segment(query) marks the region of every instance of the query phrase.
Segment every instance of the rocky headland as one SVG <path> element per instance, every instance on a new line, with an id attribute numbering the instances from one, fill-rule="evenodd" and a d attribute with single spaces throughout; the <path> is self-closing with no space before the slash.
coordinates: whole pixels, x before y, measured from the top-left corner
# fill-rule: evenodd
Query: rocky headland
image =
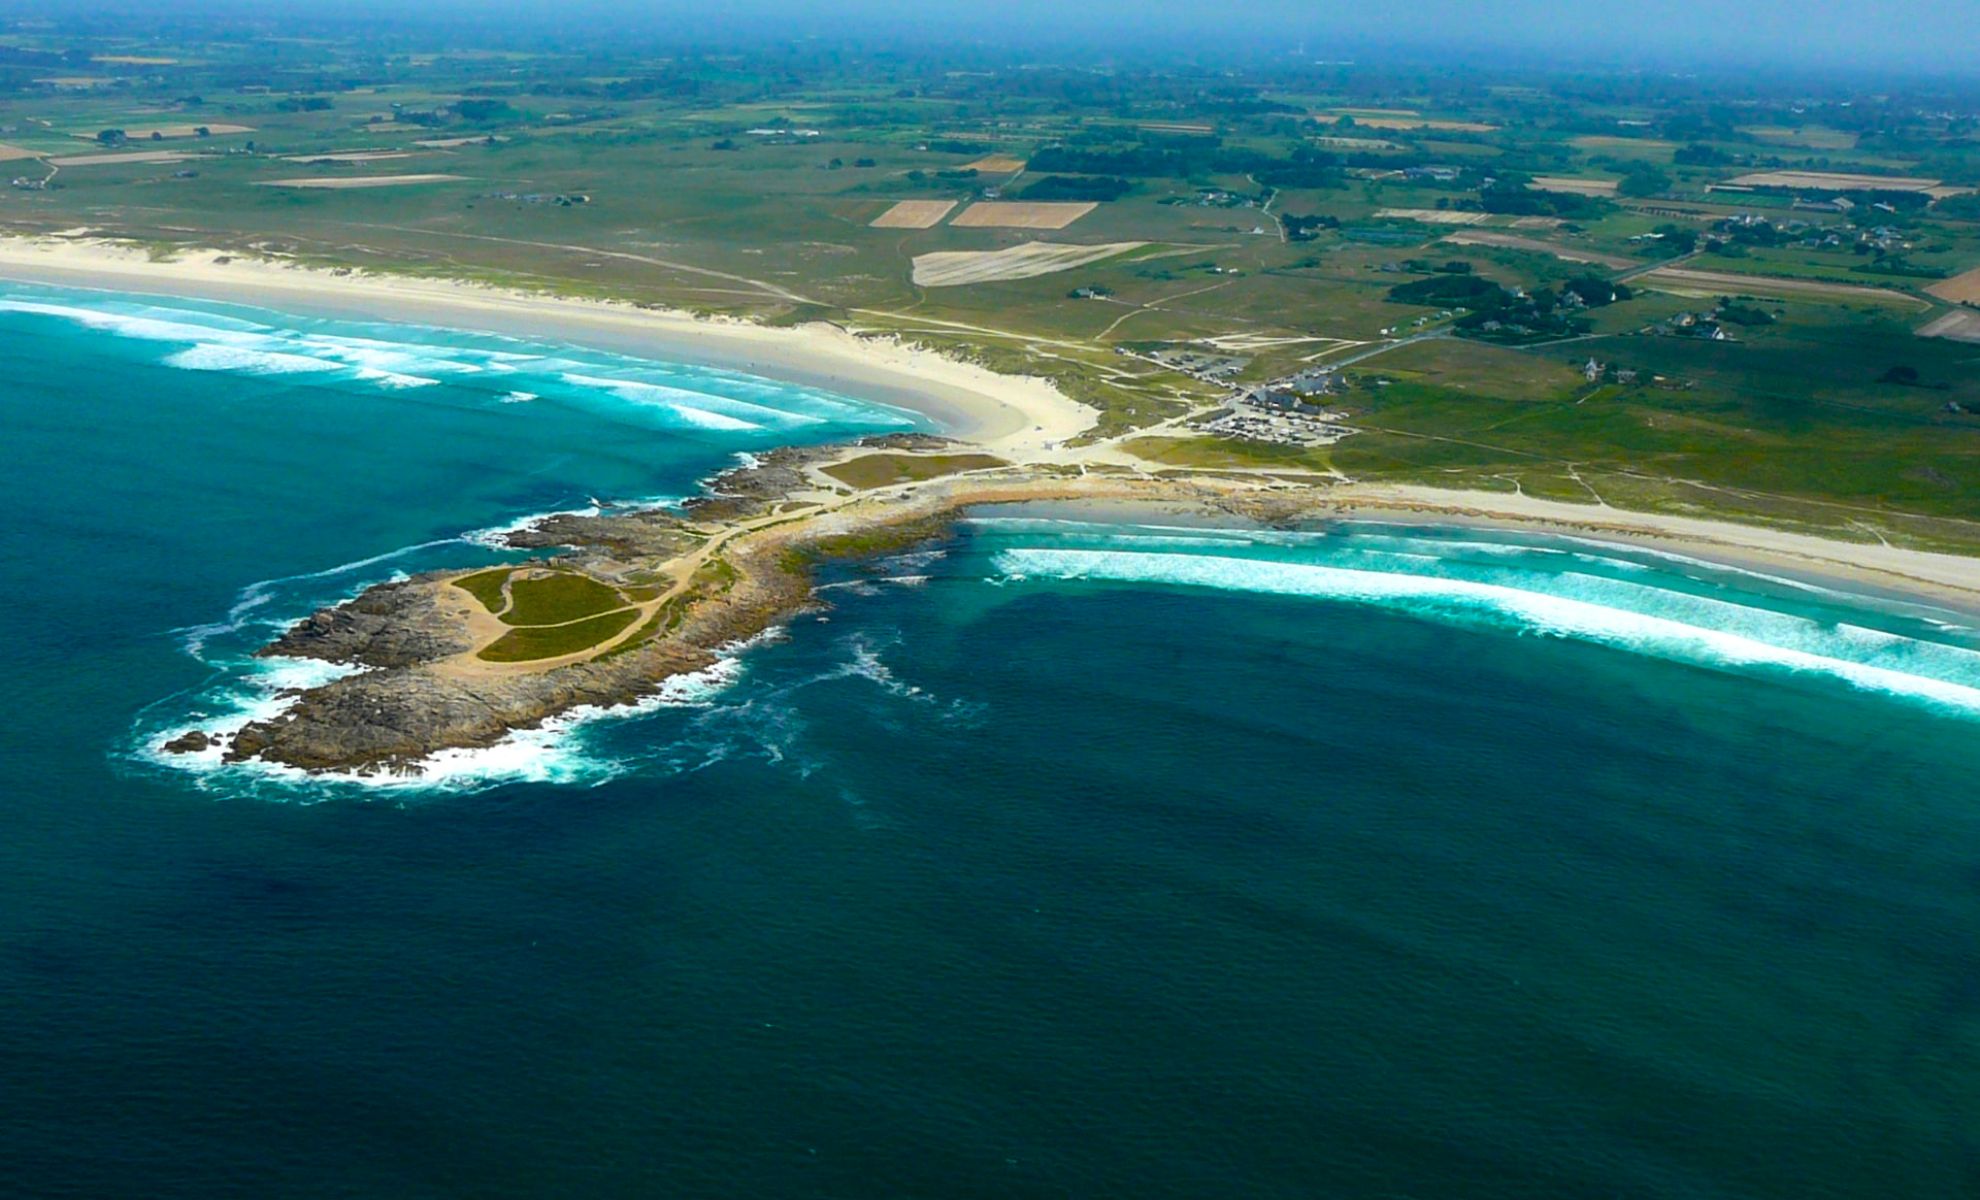
<path id="1" fill-rule="evenodd" d="M 488 646 L 508 631 L 461 582 L 474 572 L 441 571 L 381 585 L 300 621 L 260 652 L 264 656 L 314 659 L 360 668 L 357 672 L 299 693 L 279 716 L 249 724 L 232 736 L 195 729 L 166 748 L 191 752 L 221 745 L 227 762 L 263 761 L 313 772 L 412 773 L 438 750 L 485 747 L 581 706 L 606 707 L 636 703 L 670 678 L 707 669 L 726 651 L 814 604 L 813 571 L 821 561 L 880 553 L 941 535 L 965 506 L 1030 499 L 1147 497 L 1204 498 L 1202 487 L 1152 479 L 1019 468 L 863 491 L 822 491 L 818 466 L 862 452 L 929 453 L 949 447 L 942 439 L 896 437 L 845 446 L 775 451 L 722 475 L 678 511 L 632 510 L 550 517 L 504 536 L 510 547 L 557 552 L 522 564 L 619 588 L 636 608 L 633 627 L 575 653 L 518 662 L 489 658 Z"/>

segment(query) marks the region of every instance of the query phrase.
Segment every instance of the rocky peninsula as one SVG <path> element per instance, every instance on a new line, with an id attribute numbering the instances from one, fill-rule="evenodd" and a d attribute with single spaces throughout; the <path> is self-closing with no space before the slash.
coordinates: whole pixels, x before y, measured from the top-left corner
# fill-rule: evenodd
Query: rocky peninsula
<path id="1" fill-rule="evenodd" d="M 714 479 L 703 495 L 676 509 L 556 515 L 504 536 L 509 547 L 555 553 L 495 570 L 441 571 L 372 587 L 350 601 L 309 615 L 259 652 L 262 656 L 312 659 L 357 668 L 356 672 L 296 694 L 282 713 L 227 733 L 195 729 L 165 748 L 187 753 L 219 744 L 230 764 L 258 760 L 311 772 L 412 773 L 438 750 L 485 747 L 581 706 L 608 707 L 635 703 L 674 677 L 707 669 L 725 652 L 814 604 L 813 569 L 824 560 L 876 554 L 941 535 L 966 506 L 1035 499 L 1230 499 L 1223 489 L 1133 474 L 1015 466 L 964 453 L 944 439 L 895 434 L 846 446 L 778 450 Z M 866 480 L 897 471 L 901 482 L 848 487 L 840 475 Z"/>
<path id="2" fill-rule="evenodd" d="M 163 746 L 179 754 L 218 751 L 229 764 L 257 761 L 314 773 L 415 774 L 441 750 L 484 748 L 578 708 L 630 705 L 656 693 L 670 679 L 708 669 L 737 646 L 816 604 L 814 574 L 821 563 L 885 553 L 944 535 L 965 508 L 1045 500 L 1150 502 L 1207 509 L 1266 524 L 1346 515 L 1523 526 L 1678 545 L 1693 553 L 1887 587 L 1980 609 L 1980 560 L 1885 546 L 1869 547 L 1762 528 L 1504 495 L 1350 483 L 1332 477 L 1264 472 L 1147 469 L 1080 452 L 1016 464 L 967 444 L 923 435 L 889 435 L 846 445 L 776 450 L 712 480 L 703 494 L 674 509 L 633 509 L 550 516 L 504 536 L 507 547 L 546 554 L 499 568 L 436 572 L 381 585 L 296 623 L 259 654 L 344 665 L 354 672 L 290 696 L 285 710 L 236 730 L 194 729 Z"/>

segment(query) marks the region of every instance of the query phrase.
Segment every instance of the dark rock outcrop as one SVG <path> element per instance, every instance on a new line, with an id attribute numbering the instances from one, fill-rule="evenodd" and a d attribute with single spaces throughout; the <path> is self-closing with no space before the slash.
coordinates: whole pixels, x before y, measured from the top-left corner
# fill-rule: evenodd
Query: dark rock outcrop
<path id="1" fill-rule="evenodd" d="M 685 529 L 680 518 L 661 510 L 635 510 L 595 515 L 557 514 L 503 537 L 509 546 L 521 549 L 579 548 L 599 552 L 621 560 L 644 558 L 668 559 L 691 550 L 700 538 Z"/>
<path id="2" fill-rule="evenodd" d="M 215 744 L 215 739 L 203 731 L 192 730 L 163 744 L 163 750 L 170 753 L 187 754 L 202 752 Z"/>
<path id="3" fill-rule="evenodd" d="M 467 650 L 473 645 L 459 619 L 440 604 L 433 582 L 445 576 L 427 575 L 410 580 L 374 586 L 349 602 L 316 613 L 293 626 L 279 639 L 259 652 L 262 656 L 302 657 L 376 668 L 395 668 L 435 661 Z"/>
<path id="4" fill-rule="evenodd" d="M 481 748 L 581 705 L 607 706 L 630 703 L 651 692 L 665 679 L 711 666 L 722 646 L 754 636 L 809 602 L 809 580 L 791 570 L 778 549 L 741 549 L 732 559 L 738 574 L 728 590 L 694 601 L 672 630 L 591 660 L 537 671 L 464 670 L 423 660 L 394 663 L 373 662 L 405 639 L 385 633 L 344 610 L 368 617 L 375 612 L 423 614 L 428 611 L 396 590 L 376 599 L 371 593 L 304 622 L 264 653 L 363 662 L 380 668 L 305 691 L 281 716 L 245 727 L 226 750 L 229 763 L 258 758 L 313 771 L 389 772 L 403 770 L 443 748 Z M 404 588 L 394 583 L 372 591 Z"/>

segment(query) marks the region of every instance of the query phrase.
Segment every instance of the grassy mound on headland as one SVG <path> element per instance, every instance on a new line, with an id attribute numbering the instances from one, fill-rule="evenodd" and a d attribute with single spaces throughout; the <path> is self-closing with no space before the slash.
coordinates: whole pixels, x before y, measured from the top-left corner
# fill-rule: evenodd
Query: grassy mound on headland
<path id="1" fill-rule="evenodd" d="M 512 568 L 502 567 L 464 576 L 453 581 L 453 585 L 471 593 L 490 613 L 501 614 L 507 603 L 502 588 L 513 572 Z"/>
<path id="2" fill-rule="evenodd" d="M 639 609 L 625 608 L 568 624 L 516 628 L 481 650 L 477 656 L 486 661 L 506 663 L 527 662 L 560 657 L 590 649 L 614 638 L 638 617 Z"/>
<path id="3" fill-rule="evenodd" d="M 558 625 L 608 612 L 623 606 L 626 601 L 615 589 L 584 575 L 561 573 L 544 577 L 517 579 L 509 585 L 511 607 L 500 616 L 505 623 L 514 626 Z"/>

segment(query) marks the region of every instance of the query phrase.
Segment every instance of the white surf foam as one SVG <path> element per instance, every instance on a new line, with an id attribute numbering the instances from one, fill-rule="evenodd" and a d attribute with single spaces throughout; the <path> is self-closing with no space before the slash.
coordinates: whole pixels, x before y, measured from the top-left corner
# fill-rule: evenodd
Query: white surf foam
<path id="1" fill-rule="evenodd" d="M 301 692 L 362 672 L 365 668 L 310 659 L 275 658 L 251 660 L 231 690 L 209 693 L 204 706 L 190 714 L 191 718 L 154 732 L 142 740 L 141 758 L 176 769 L 205 773 L 223 768 L 224 742 L 218 739 L 201 751 L 183 754 L 164 750 L 165 744 L 193 730 L 220 735 L 228 742 L 250 723 L 272 720 L 295 705 Z"/>
<path id="2" fill-rule="evenodd" d="M 130 311 L 9 298 L 0 298 L 0 310 L 58 317 L 87 327 L 141 340 L 186 342 L 250 340 L 261 341 L 267 339 L 267 331 L 262 327 L 235 321 L 217 321 L 213 323 L 183 319 L 202 315 L 189 312 L 175 314 L 171 318 L 149 315 L 159 310 Z"/>
<path id="3" fill-rule="evenodd" d="M 336 371 L 343 369 L 339 365 L 304 356 L 240 345 L 202 343 L 170 355 L 164 360 L 167 365 L 188 370 L 231 372 L 259 375 L 273 375 Z"/>
<path id="4" fill-rule="evenodd" d="M 223 788 L 236 776 L 250 784 L 271 783 L 302 793 L 330 784 L 388 793 L 470 790 L 507 783 L 598 784 L 623 775 L 629 764 L 588 750 L 580 731 L 602 722 L 632 719 L 670 708 L 705 707 L 742 676 L 744 653 L 783 633 L 775 627 L 747 641 L 721 647 L 717 661 L 702 670 L 670 677 L 648 695 L 625 705 L 576 707 L 532 729 L 514 731 L 492 747 L 444 749 L 396 773 L 312 772 L 259 760 L 226 765 L 223 743 L 189 755 L 164 751 L 164 744 L 195 728 L 230 739 L 249 723 L 273 719 L 297 702 L 296 692 L 357 673 L 361 669 L 302 659 L 257 660 L 238 688 L 217 698 L 222 711 L 207 711 L 144 738 L 139 756 L 150 762 L 203 776 L 202 787 Z"/>
<path id="5" fill-rule="evenodd" d="M 825 418 L 714 393 L 646 381 L 608 377 L 576 371 L 563 373 L 562 380 L 572 385 L 605 391 L 625 401 L 670 411 L 695 424 L 711 429 L 744 430 L 803 426 L 822 423 Z"/>
<path id="6" fill-rule="evenodd" d="M 1769 613 L 1759 624 L 1777 631 L 1798 622 L 1801 646 L 1782 645 L 1731 629 L 1703 626 L 1565 596 L 1467 580 L 1221 556 L 1014 547 L 995 555 L 996 568 L 1010 576 L 1117 580 L 1322 598 L 1399 608 L 1445 620 L 1502 619 L 1533 632 L 1588 641 L 1675 660 L 1728 668 L 1758 668 L 1832 677 L 1865 691 L 1926 701 L 1980 717 L 1980 686 L 1861 661 L 1849 652 L 1913 660 L 1920 667 L 1954 671 L 1971 678 L 1973 652 L 1857 627 L 1823 627 L 1787 614 Z"/>

